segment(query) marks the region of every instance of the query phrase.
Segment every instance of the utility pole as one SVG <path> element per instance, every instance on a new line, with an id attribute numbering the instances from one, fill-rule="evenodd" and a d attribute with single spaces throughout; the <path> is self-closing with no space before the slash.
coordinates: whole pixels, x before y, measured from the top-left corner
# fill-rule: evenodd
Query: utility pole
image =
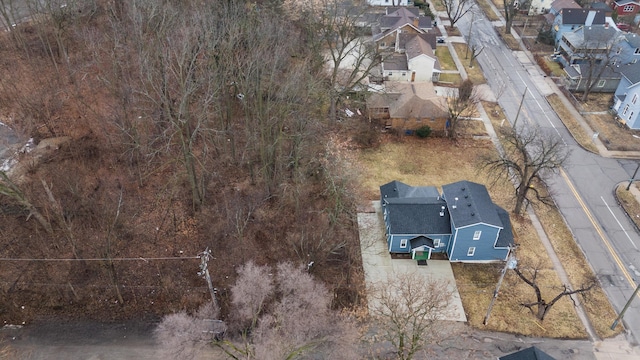
<path id="1" fill-rule="evenodd" d="M 614 330 L 618 323 L 622 318 L 629 307 L 632 301 L 636 296 L 640 290 L 640 283 L 636 288 L 632 295 L 627 302 L 621 312 L 615 320 L 611 326 L 611 330 Z"/>
<path id="2" fill-rule="evenodd" d="M 517 263 L 517 259 L 511 255 L 512 248 L 510 246 L 509 250 L 509 254 L 504 268 L 503 268 L 495 290 L 494 289 L 493 297 L 488 308 L 487 313 L 483 321 L 483 325 L 487 325 L 490 315 L 493 306 L 498 296 L 501 285 L 507 270 L 516 268 Z"/>
<path id="3" fill-rule="evenodd" d="M 528 90 L 528 86 L 526 87 L 522 97 L 518 110 L 515 120 L 513 126 L 515 130 L 517 122 L 521 111 L 525 97 Z"/>
<path id="4" fill-rule="evenodd" d="M 200 253 L 199 256 L 201 260 L 200 269 L 202 269 L 198 272 L 198 276 L 202 276 L 206 279 L 214 307 L 216 308 L 218 307 L 216 298 L 215 297 L 215 290 L 212 283 L 208 269 L 208 264 L 207 264 L 211 257 L 211 250 L 207 247 L 204 252 Z"/>
<path id="5" fill-rule="evenodd" d="M 471 34 L 475 16 L 475 12 L 473 10 L 472 12 L 472 20 L 470 25 L 469 32 L 467 40 L 467 44 L 465 56 L 465 59 L 469 58 L 468 57 L 469 48 L 471 43 Z"/>
<path id="6" fill-rule="evenodd" d="M 640 163 L 638 163 L 638 165 L 629 181 L 629 183 L 626 188 L 627 191 L 629 191 L 632 184 L 636 179 L 635 178 L 637 173 L 640 168 Z"/>

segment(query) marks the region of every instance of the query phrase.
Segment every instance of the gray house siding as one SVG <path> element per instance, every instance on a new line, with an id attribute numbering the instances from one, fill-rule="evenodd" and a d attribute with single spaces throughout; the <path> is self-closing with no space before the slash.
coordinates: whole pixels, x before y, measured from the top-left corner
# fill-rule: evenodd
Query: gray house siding
<path id="1" fill-rule="evenodd" d="M 613 109 L 621 120 L 631 129 L 640 129 L 640 63 L 625 65 L 620 83 L 614 94 L 614 104 Z"/>

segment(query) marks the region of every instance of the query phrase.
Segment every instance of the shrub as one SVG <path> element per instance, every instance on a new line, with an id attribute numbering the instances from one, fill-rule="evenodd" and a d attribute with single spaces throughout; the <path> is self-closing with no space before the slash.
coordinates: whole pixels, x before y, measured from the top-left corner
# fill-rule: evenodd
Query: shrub
<path id="1" fill-rule="evenodd" d="M 432 129 L 428 126 L 425 125 L 417 129 L 415 132 L 416 135 L 421 138 L 425 138 L 429 137 L 432 131 Z"/>

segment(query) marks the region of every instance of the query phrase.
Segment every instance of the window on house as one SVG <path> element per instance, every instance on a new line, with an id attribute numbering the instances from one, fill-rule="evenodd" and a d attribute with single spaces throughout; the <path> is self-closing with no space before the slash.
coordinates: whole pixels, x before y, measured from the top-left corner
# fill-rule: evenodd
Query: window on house
<path id="1" fill-rule="evenodd" d="M 400 243 L 400 248 L 406 248 L 407 246 L 408 240 L 406 239 L 402 239 Z"/>
<path id="2" fill-rule="evenodd" d="M 621 47 L 618 47 L 616 51 L 616 54 L 620 54 L 622 50 Z"/>
<path id="3" fill-rule="evenodd" d="M 393 74 L 394 73 L 390 72 L 389 71 L 388 76 L 392 76 Z"/>
<path id="4" fill-rule="evenodd" d="M 634 9 L 634 5 L 625 5 L 623 8 L 623 12 L 632 12 Z"/>
<path id="5" fill-rule="evenodd" d="M 597 87 L 604 87 L 604 86 L 606 82 L 605 80 L 599 80 L 597 84 Z"/>
<path id="6" fill-rule="evenodd" d="M 436 248 L 440 247 L 441 243 L 440 244 L 440 239 L 434 239 L 434 247 Z"/>
<path id="7" fill-rule="evenodd" d="M 479 240 L 481 236 L 481 231 L 475 231 L 473 236 L 473 240 Z"/>
<path id="8" fill-rule="evenodd" d="M 635 94 L 634 95 L 631 102 L 634 104 L 636 104 L 637 98 L 638 100 L 638 96 L 639 95 Z"/>
<path id="9" fill-rule="evenodd" d="M 401 74 L 404 78 L 406 76 L 406 72 L 402 72 Z"/>
<path id="10" fill-rule="evenodd" d="M 633 117 L 634 114 L 633 110 L 630 114 L 628 119 L 631 120 Z"/>
<path id="11" fill-rule="evenodd" d="M 477 248 L 473 247 L 469 247 L 468 249 L 467 256 L 474 256 L 475 250 Z"/>
<path id="12" fill-rule="evenodd" d="M 626 115 L 629 109 L 629 105 L 628 104 L 626 105 L 625 106 L 622 113 L 623 116 Z"/>

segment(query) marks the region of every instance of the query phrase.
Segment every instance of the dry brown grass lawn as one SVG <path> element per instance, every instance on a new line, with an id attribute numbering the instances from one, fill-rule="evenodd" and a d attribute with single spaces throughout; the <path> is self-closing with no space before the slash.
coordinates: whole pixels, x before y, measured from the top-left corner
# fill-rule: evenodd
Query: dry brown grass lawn
<path id="1" fill-rule="evenodd" d="M 608 112 L 612 101 L 612 95 L 605 93 L 591 93 L 586 102 L 580 102 L 580 109 L 583 113 L 583 117 L 587 122 L 592 130 L 598 133 L 601 141 L 609 150 L 620 151 L 640 151 L 640 130 L 632 130 L 616 120 L 615 116 Z M 575 98 L 581 99 L 582 93 L 576 93 Z"/>
<path id="2" fill-rule="evenodd" d="M 490 21 L 496 21 L 500 19 L 500 17 L 495 13 L 487 0 L 478 0 L 477 2 L 480 7 L 483 11 L 484 13 Z"/>
<path id="3" fill-rule="evenodd" d="M 442 1 L 440 0 L 432 0 L 432 3 L 436 11 L 444 11 L 446 10 L 444 5 Z"/>
<path id="4" fill-rule="evenodd" d="M 544 56 L 543 59 L 547 66 L 551 69 L 551 74 L 549 75 L 556 77 L 563 76 L 564 72 L 564 71 L 558 62 L 551 60 L 549 56 Z"/>
<path id="5" fill-rule="evenodd" d="M 626 190 L 627 184 L 620 184 L 616 189 L 616 196 L 618 201 L 625 211 L 629 217 L 635 224 L 636 228 L 640 228 L 640 205 L 635 197 L 631 192 Z M 634 188 L 636 188 L 636 182 L 631 185 Z"/>
<path id="6" fill-rule="evenodd" d="M 514 50 L 521 50 L 520 43 L 512 34 L 506 34 L 505 32 L 505 28 L 503 27 L 496 27 L 495 29 L 498 34 L 499 34 L 506 45 L 509 49 Z"/>
<path id="7" fill-rule="evenodd" d="M 448 49 L 448 46 L 437 46 L 435 52 L 436 57 L 437 57 L 440 64 L 442 70 L 457 70 L 455 63 Z"/>
<path id="8" fill-rule="evenodd" d="M 362 151 L 359 156 L 364 169 L 362 184 L 368 199 L 377 199 L 380 185 L 395 179 L 414 185 L 431 185 L 439 187 L 444 184 L 466 179 L 485 184 L 491 183 L 478 167 L 483 157 L 495 151 L 492 143 L 486 140 L 474 140 L 464 139 L 454 142 L 444 139 L 431 139 L 421 140 L 414 137 L 405 137 L 397 138 L 389 137 L 379 149 Z M 488 265 L 466 265 L 456 264 L 454 270 L 461 297 L 471 325 L 482 329 L 520 333 L 533 336 L 564 337 L 582 337 L 586 335 L 569 299 L 563 299 L 554 307 L 542 325 L 519 303 L 533 300 L 534 293 L 528 286 L 510 274 L 506 277 L 501 294 L 494 307 L 489 325 L 485 327 L 482 322 L 499 274 L 499 267 Z M 514 219 L 513 226 L 517 243 L 520 244 L 518 255 L 523 263 L 529 263 L 541 267 L 541 278 L 542 290 L 546 297 L 552 296 L 561 284 L 554 271 L 545 251 L 528 221 Z M 488 188 L 489 192 L 496 203 L 507 209 L 513 208 L 513 186 L 507 182 L 502 182 Z"/>
<path id="9" fill-rule="evenodd" d="M 463 36 L 457 27 L 452 27 L 448 26 L 446 27 L 447 35 L 450 36 Z"/>
<path id="10" fill-rule="evenodd" d="M 590 93 L 586 102 L 581 102 L 582 111 L 589 112 L 595 112 L 608 111 L 613 104 L 613 95 L 610 93 Z M 578 99 L 582 99 L 583 93 L 576 93 L 575 96 Z"/>
<path id="11" fill-rule="evenodd" d="M 467 59 L 465 59 L 465 55 L 467 52 L 467 45 L 463 43 L 454 43 L 454 48 L 458 56 L 466 71 L 469 78 L 477 85 L 486 83 L 486 79 L 485 79 L 481 69 L 474 61 L 474 67 L 470 69 L 469 65 L 470 49 L 469 54 Z"/>
<path id="12" fill-rule="evenodd" d="M 552 94 L 547 97 L 547 100 L 558 116 L 572 135 L 575 140 L 584 148 L 591 152 L 598 153 L 597 147 L 593 144 L 590 134 L 587 134 L 584 129 L 573 116 L 571 112 L 566 107 L 557 94 Z"/>
<path id="13" fill-rule="evenodd" d="M 461 84 L 462 82 L 462 77 L 457 73 L 441 73 L 440 76 L 439 81 L 439 85 L 452 85 L 457 86 Z"/>

